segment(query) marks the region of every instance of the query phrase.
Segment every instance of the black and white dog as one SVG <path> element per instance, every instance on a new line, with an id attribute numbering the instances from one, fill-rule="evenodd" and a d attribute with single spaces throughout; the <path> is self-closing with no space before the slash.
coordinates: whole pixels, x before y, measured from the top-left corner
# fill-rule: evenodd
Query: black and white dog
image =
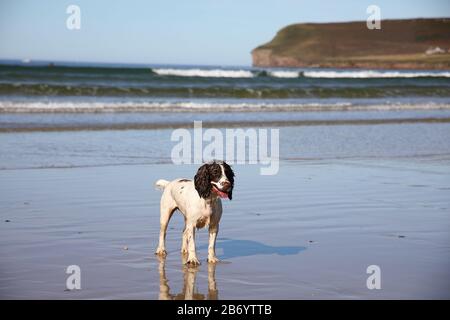
<path id="1" fill-rule="evenodd" d="M 215 263 L 219 261 L 215 253 L 215 244 L 222 212 L 222 207 L 221 198 L 225 198 L 232 199 L 232 193 L 234 185 L 234 173 L 230 166 L 224 162 L 220 161 L 215 161 L 202 165 L 198 170 L 194 178 L 194 181 L 186 179 L 177 179 L 172 181 L 162 180 L 156 181 L 156 186 L 164 190 L 161 198 L 160 209 L 160 219 L 161 227 L 158 247 L 155 253 L 164 257 L 167 253 L 165 247 L 165 239 L 168 223 L 174 211 L 178 209 L 184 215 L 185 225 L 183 235 L 181 252 L 188 255 L 186 264 L 196 265 L 200 264 L 196 256 L 195 241 L 195 228 L 202 228 L 209 225 L 208 262 Z"/>

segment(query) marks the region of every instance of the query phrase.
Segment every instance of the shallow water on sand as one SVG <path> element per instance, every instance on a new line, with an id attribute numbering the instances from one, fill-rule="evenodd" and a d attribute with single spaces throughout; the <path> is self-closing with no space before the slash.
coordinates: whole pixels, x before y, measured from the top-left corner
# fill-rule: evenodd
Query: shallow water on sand
<path id="1" fill-rule="evenodd" d="M 129 130 L 38 132 L 22 132 L 0 133 L 0 169 L 59 168 L 117 165 L 172 163 L 170 156 L 172 148 L 180 141 L 171 141 L 172 129 L 162 130 Z M 353 159 L 404 158 L 425 157 L 436 159 L 450 159 L 450 123 L 418 123 L 400 124 L 359 125 L 324 125 L 276 127 L 268 126 L 267 129 L 280 128 L 279 155 L 281 160 L 316 159 Z M 227 142 L 225 132 L 222 128 L 224 146 Z M 204 147 L 210 143 L 204 142 Z M 191 128 L 191 136 L 194 136 Z"/>
<path id="2" fill-rule="evenodd" d="M 213 268 L 206 263 L 207 232 L 201 229 L 197 234 L 197 249 L 202 265 L 196 269 L 183 267 L 180 254 L 182 218 L 176 213 L 169 226 L 167 241 L 168 257 L 161 261 L 153 255 L 157 244 L 159 228 L 159 191 L 154 190 L 153 183 L 158 178 L 192 177 L 196 166 L 177 166 L 164 164 L 53 169 L 0 170 L 0 224 L 1 234 L 0 297 L 5 298 L 97 298 L 154 299 L 163 298 L 232 299 L 301 298 L 450 298 L 450 252 L 448 231 L 450 224 L 450 161 L 416 157 L 412 159 L 337 159 L 282 161 L 278 176 L 260 176 L 258 166 L 235 166 L 237 182 L 233 201 L 226 201 L 217 247 L 218 256 L 224 261 Z M 81 291 L 65 291 L 66 267 L 75 264 L 81 267 Z M 366 268 L 373 263 L 381 267 L 382 290 L 368 290 L 366 286 Z"/>

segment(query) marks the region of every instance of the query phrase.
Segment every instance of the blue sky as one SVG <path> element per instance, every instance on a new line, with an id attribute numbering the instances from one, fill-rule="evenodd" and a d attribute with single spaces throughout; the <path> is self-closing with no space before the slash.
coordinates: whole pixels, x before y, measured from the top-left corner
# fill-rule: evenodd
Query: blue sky
<path id="1" fill-rule="evenodd" d="M 441 17 L 450 16 L 450 1 L 446 0 L 342 0 L 338 1 L 318 0 L 306 1 L 296 0 L 157 0 L 69 0 L 0 0 L 0 59 L 25 59 L 59 61 L 136 63 L 157 64 L 250 65 L 251 61 L 250 51 L 255 47 L 270 40 L 280 28 L 292 23 L 367 20 L 366 7 L 374 3 L 381 8 L 382 18 Z M 73 3 L 81 8 L 81 30 L 67 30 L 66 25 L 67 14 L 65 9 Z"/>

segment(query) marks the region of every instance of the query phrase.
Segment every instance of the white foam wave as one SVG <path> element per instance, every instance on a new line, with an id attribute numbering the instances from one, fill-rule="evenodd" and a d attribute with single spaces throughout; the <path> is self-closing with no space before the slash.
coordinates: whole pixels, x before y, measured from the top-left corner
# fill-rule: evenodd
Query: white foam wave
<path id="1" fill-rule="evenodd" d="M 159 69 L 157 68 L 152 70 L 159 75 L 170 76 L 193 77 L 203 77 L 226 78 L 251 78 L 254 76 L 252 72 L 247 70 L 236 70 L 214 69 L 175 69 L 171 68 L 165 69 Z"/>
<path id="2" fill-rule="evenodd" d="M 216 112 L 227 111 L 242 112 L 265 111 L 353 111 L 376 110 L 382 111 L 395 110 L 450 110 L 450 104 L 429 103 L 423 104 L 391 104 L 361 105 L 343 102 L 335 103 L 259 103 L 256 102 L 234 103 L 217 102 L 219 103 L 184 101 L 186 102 L 22 102 L 2 101 L 0 104 L 0 113 L 75 113 L 114 112 Z"/>
<path id="3" fill-rule="evenodd" d="M 360 70 L 349 70 L 345 71 L 327 70 L 321 70 L 305 71 L 301 72 L 297 70 L 266 70 L 269 76 L 277 78 L 296 78 L 303 74 L 304 77 L 317 78 L 395 78 L 410 78 L 433 77 L 439 77 L 450 78 L 450 72 L 446 71 L 425 71 L 421 72 L 403 71 Z M 189 69 L 164 68 L 157 68 L 152 69 L 156 74 L 166 76 L 193 77 L 233 78 L 252 78 L 258 74 L 248 70 L 208 69 L 195 68 Z"/>
<path id="4" fill-rule="evenodd" d="M 277 71 L 270 71 L 268 72 L 270 76 L 281 78 L 298 78 L 299 76 L 299 72 L 297 71 L 292 71 L 281 70 Z"/>
<path id="5" fill-rule="evenodd" d="M 349 71 L 332 71 L 318 70 L 316 71 L 306 71 L 302 74 L 306 77 L 317 78 L 407 78 L 430 77 L 450 77 L 450 72 L 437 71 L 435 72 L 420 72 L 398 71 L 379 71 L 371 70 Z"/>

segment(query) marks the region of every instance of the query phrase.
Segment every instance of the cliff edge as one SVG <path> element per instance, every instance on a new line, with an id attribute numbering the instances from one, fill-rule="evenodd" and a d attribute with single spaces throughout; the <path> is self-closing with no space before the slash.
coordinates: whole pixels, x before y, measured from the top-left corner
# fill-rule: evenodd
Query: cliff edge
<path id="1" fill-rule="evenodd" d="M 252 53 L 253 67 L 316 67 L 349 68 L 392 69 L 450 69 L 450 18 L 445 18 L 428 19 L 381 20 L 381 30 L 371 30 L 367 28 L 366 21 L 338 23 L 316 23 L 294 24 L 281 29 L 271 41 L 254 49 Z"/>

